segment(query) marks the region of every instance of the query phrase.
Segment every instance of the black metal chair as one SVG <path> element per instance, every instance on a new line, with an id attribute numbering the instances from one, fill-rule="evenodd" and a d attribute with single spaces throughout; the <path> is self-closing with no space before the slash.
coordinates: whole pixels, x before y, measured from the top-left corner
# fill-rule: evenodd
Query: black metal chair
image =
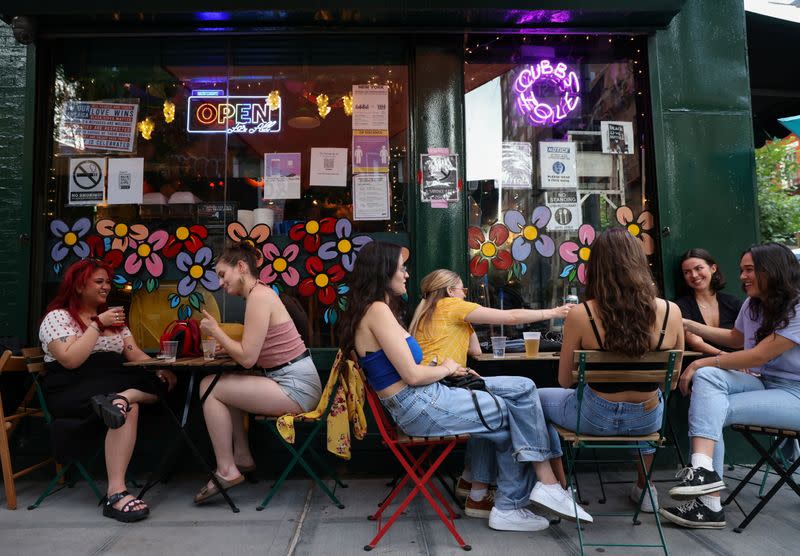
<path id="1" fill-rule="evenodd" d="M 761 457 L 722 504 L 727 505 L 734 501 L 746 518 L 733 530 L 740 534 L 781 488 L 784 484 L 788 484 L 796 494 L 800 497 L 800 488 L 791 476 L 800 466 L 800 457 L 787 466 L 777 460 L 773 455 L 784 440 L 795 440 L 800 438 L 800 431 L 741 424 L 733 424 L 731 428 L 741 434 L 750 445 L 759 453 Z M 780 478 L 751 511 L 747 514 L 736 499 L 742 490 L 765 463 L 777 474 Z M 756 436 L 765 436 L 770 437 L 768 449 L 764 447 Z"/>

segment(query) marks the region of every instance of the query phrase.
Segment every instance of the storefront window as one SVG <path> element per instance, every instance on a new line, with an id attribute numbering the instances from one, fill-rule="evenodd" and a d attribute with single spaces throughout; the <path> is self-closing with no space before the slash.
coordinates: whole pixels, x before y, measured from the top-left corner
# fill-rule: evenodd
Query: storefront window
<path id="1" fill-rule="evenodd" d="M 509 36 L 469 35 L 465 37 L 465 87 L 470 295 L 475 300 L 495 308 L 544 308 L 564 304 L 570 296 L 583 294 L 585 267 L 595 235 L 607 227 L 624 226 L 642 241 L 647 253 L 654 256 L 658 247 L 653 173 L 645 42 L 644 37 L 555 35 Z M 513 338 L 520 331 L 505 326 L 504 333 Z M 538 326 L 560 330 L 560 321 Z"/>
<path id="2" fill-rule="evenodd" d="M 408 244 L 406 205 L 408 178 L 408 79 L 404 44 L 362 37 L 356 40 L 309 37 L 263 39 L 245 38 L 102 40 L 67 41 L 52 45 L 52 139 L 41 207 L 51 236 L 43 248 L 48 276 L 46 299 L 50 297 L 65 267 L 81 256 L 105 257 L 115 265 L 118 300 L 131 304 L 131 321 L 143 313 L 164 313 L 159 323 L 196 314 L 202 305 L 216 304 L 224 321 L 242 321 L 242 303 L 216 290 L 215 280 L 206 273 L 227 240 L 252 241 L 265 254 L 260 276 L 292 304 L 310 346 L 335 346 L 333 326 L 345 308 L 346 277 L 362 244 L 377 237 Z"/>

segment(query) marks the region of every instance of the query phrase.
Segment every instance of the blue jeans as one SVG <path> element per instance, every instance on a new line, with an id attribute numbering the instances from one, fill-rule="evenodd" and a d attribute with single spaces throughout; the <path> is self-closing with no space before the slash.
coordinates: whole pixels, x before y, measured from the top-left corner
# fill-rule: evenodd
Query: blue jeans
<path id="1" fill-rule="evenodd" d="M 659 389 L 658 393 L 660 404 L 649 411 L 644 410 L 642 403 L 614 402 L 603 398 L 587 386 L 584 390 L 579 432 L 583 434 L 603 436 L 630 436 L 645 435 L 658 431 L 661 426 L 664 403 Z M 543 388 L 538 390 L 543 412 L 548 423 L 554 423 L 566 429 L 574 431 L 578 422 L 577 418 L 578 404 L 576 389 L 552 388 Z M 646 454 L 654 453 L 655 449 L 642 442 L 641 453 Z M 555 427 L 550 425 L 551 442 L 558 438 Z"/>
<path id="2" fill-rule="evenodd" d="M 551 450 L 547 430 L 534 383 L 524 377 L 490 377 L 485 379 L 487 387 L 499 400 L 499 410 L 493 399 L 485 392 L 476 392 L 484 419 L 492 428 L 504 424 L 498 431 L 488 431 L 481 422 L 474 406 L 471 394 L 466 389 L 445 387 L 439 382 L 417 387 L 408 386 L 381 402 L 402 431 L 413 436 L 435 436 L 459 434 L 471 434 L 492 444 L 496 457 L 498 489 L 494 506 L 504 510 L 523 508 L 529 504 L 529 495 L 535 481 L 531 462 L 545 461 L 557 456 Z"/>
<path id="3" fill-rule="evenodd" d="M 800 382 L 780 378 L 758 377 L 738 371 L 709 367 L 704 367 L 697 370 L 693 378 L 691 400 L 689 410 L 689 436 L 707 438 L 716 442 L 713 457 L 714 470 L 722 477 L 724 462 L 724 445 L 722 431 L 724 427 L 733 424 L 743 424 L 800 430 Z"/>

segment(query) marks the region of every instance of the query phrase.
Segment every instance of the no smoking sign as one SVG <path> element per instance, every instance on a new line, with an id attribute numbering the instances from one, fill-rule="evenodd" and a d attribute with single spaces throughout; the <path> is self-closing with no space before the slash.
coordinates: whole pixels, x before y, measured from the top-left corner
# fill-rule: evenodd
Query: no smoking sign
<path id="1" fill-rule="evenodd" d="M 70 160 L 69 179 L 69 193 L 68 204 L 73 205 L 96 205 L 104 200 L 105 187 L 106 158 L 76 158 Z"/>

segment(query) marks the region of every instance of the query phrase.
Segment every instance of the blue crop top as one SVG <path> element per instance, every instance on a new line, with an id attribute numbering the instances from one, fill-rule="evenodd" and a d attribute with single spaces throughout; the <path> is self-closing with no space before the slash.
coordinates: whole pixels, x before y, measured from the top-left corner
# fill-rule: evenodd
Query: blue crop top
<path id="1" fill-rule="evenodd" d="M 384 389 L 401 380 L 400 376 L 382 349 L 377 351 L 369 353 L 359 359 L 360 366 L 364 370 L 369 383 L 376 392 Z M 413 336 L 408 336 L 406 340 L 415 362 L 418 364 L 422 361 L 423 353 L 419 345 Z"/>

